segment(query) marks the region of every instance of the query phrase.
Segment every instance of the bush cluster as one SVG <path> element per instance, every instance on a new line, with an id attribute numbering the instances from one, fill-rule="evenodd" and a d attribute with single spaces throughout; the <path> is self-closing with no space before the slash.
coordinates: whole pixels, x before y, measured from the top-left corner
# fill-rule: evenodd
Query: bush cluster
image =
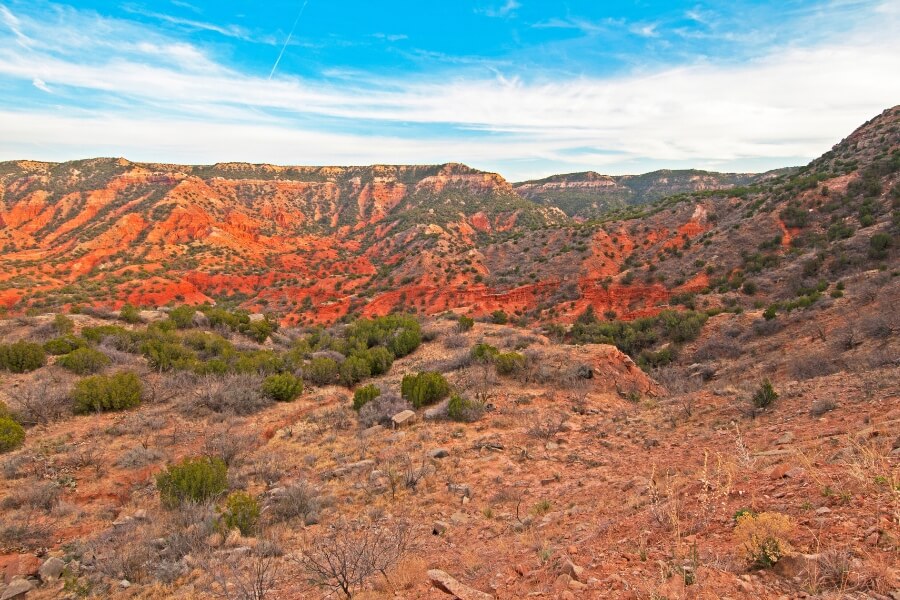
<path id="1" fill-rule="evenodd" d="M 779 396 L 769 379 L 765 379 L 761 385 L 757 390 L 752 397 L 752 402 L 755 407 L 761 409 L 772 405 Z"/>
<path id="2" fill-rule="evenodd" d="M 435 403 L 444 398 L 450 393 L 450 386 L 442 374 L 435 372 L 421 372 L 414 375 L 410 374 L 404 376 L 401 383 L 401 396 L 410 402 L 416 409 Z"/>
<path id="3" fill-rule="evenodd" d="M 279 402 L 290 402 L 294 400 L 302 393 L 304 388 L 302 379 L 289 373 L 282 373 L 270 375 L 263 381 L 262 387 L 262 391 L 265 396 Z"/>
<path id="4" fill-rule="evenodd" d="M 371 384 L 357 388 L 354 393 L 353 408 L 357 412 L 365 405 L 373 400 L 381 394 L 381 390 L 376 386 Z"/>
<path id="5" fill-rule="evenodd" d="M 649 348 L 658 343 L 671 342 L 678 344 L 693 340 L 698 336 L 708 317 L 705 313 L 690 310 L 686 311 L 666 310 L 655 316 L 627 321 L 617 320 L 605 322 L 595 319 L 579 319 L 572 327 L 570 334 L 572 341 L 577 344 L 590 343 L 602 343 L 614 345 L 627 354 L 635 357 L 643 350 Z"/>
<path id="6" fill-rule="evenodd" d="M 56 364 L 76 374 L 83 375 L 97 373 L 111 363 L 110 359 L 103 353 L 92 348 L 82 347 L 62 356 L 58 359 Z"/>
<path id="7" fill-rule="evenodd" d="M 25 432 L 21 425 L 15 421 L 8 415 L 4 416 L 0 414 L 0 453 L 8 452 L 17 448 L 24 442 L 25 436 Z"/>
<path id="8" fill-rule="evenodd" d="M 41 345 L 24 341 L 18 341 L 11 344 L 0 344 L 0 368 L 15 373 L 23 373 L 35 370 L 43 366 L 46 361 L 46 356 L 44 350 Z"/>
<path id="9" fill-rule="evenodd" d="M 74 405 L 73 409 L 77 413 L 99 412 L 128 409 L 140 404 L 143 388 L 141 381 L 135 373 L 129 372 L 121 372 L 109 376 L 99 375 L 84 378 L 77 382 L 72 393 L 72 397 Z"/>
<path id="10" fill-rule="evenodd" d="M 158 474 L 156 478 L 156 483 L 163 505 L 169 508 L 173 508 L 186 503 L 197 503 L 209 501 L 222 494 L 227 488 L 227 467 L 222 459 L 205 457 L 185 458 L 180 463 L 169 465 L 166 470 Z"/>
<path id="11" fill-rule="evenodd" d="M 239 491 L 231 493 L 227 498 L 221 511 L 223 525 L 227 529 L 237 529 L 244 536 L 248 536 L 256 532 L 258 527 L 261 513 L 259 502 L 249 493 Z"/>

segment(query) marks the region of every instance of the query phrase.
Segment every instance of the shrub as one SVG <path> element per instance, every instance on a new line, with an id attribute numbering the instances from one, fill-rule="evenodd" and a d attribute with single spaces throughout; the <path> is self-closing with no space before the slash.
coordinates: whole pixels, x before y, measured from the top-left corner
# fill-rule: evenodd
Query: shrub
<path id="1" fill-rule="evenodd" d="M 381 391 L 378 387 L 372 384 L 369 384 L 358 388 L 354 393 L 353 406 L 354 410 L 358 411 L 365 405 L 380 395 Z"/>
<path id="2" fill-rule="evenodd" d="M 772 306 L 767 307 L 763 313 L 764 319 L 768 321 L 776 318 L 777 314 L 777 307 L 774 305 L 770 305 Z"/>
<path id="3" fill-rule="evenodd" d="M 342 363 L 339 368 L 339 374 L 342 383 L 348 387 L 352 387 L 364 379 L 371 375 L 371 369 L 368 361 L 363 358 L 355 356 L 351 356 Z"/>
<path id="4" fill-rule="evenodd" d="M 305 482 L 301 482 L 289 485 L 274 493 L 267 512 L 275 522 L 287 522 L 301 517 L 305 525 L 311 525 L 318 522 L 318 514 L 322 507 L 322 502 L 317 491 L 312 486 Z"/>
<path id="5" fill-rule="evenodd" d="M 179 463 L 168 466 L 166 470 L 156 475 L 156 483 L 163 505 L 169 508 L 173 508 L 188 502 L 199 503 L 213 499 L 223 493 L 227 488 L 227 466 L 220 458 L 200 457 L 193 458 L 187 457 Z"/>
<path id="6" fill-rule="evenodd" d="M 409 354 L 417 348 L 421 343 L 421 334 L 417 324 L 417 329 L 403 329 L 393 338 L 388 342 L 387 347 L 392 353 L 396 357 L 400 358 Z"/>
<path id="7" fill-rule="evenodd" d="M 311 360 L 303 369 L 304 378 L 319 386 L 334 384 L 338 375 L 338 364 L 334 359 L 326 357 L 316 357 Z"/>
<path id="8" fill-rule="evenodd" d="M 110 359 L 103 353 L 92 348 L 79 348 L 61 357 L 57 360 L 57 364 L 66 369 L 74 373 L 81 375 L 93 374 L 98 372 L 111 363 Z"/>
<path id="9" fill-rule="evenodd" d="M 390 369 L 394 360 L 393 354 L 386 348 L 382 346 L 377 346 L 368 350 L 365 356 L 368 362 L 372 376 L 376 376 L 386 374 Z"/>
<path id="10" fill-rule="evenodd" d="M 43 348 L 46 353 L 53 355 L 64 355 L 80 348 L 86 347 L 86 342 L 80 338 L 70 335 L 65 335 L 50 340 L 44 343 Z"/>
<path id="11" fill-rule="evenodd" d="M 0 453 L 8 452 L 17 448 L 24 442 L 25 436 L 25 432 L 21 425 L 20 425 L 9 417 L 0 416 Z"/>
<path id="12" fill-rule="evenodd" d="M 135 324 L 141 321 L 139 310 L 133 305 L 127 303 L 120 308 L 120 319 L 126 323 Z"/>
<path id="13" fill-rule="evenodd" d="M 508 324 L 508 315 L 502 310 L 499 309 L 492 312 L 491 319 L 492 323 L 497 324 Z"/>
<path id="14" fill-rule="evenodd" d="M 264 381 L 262 385 L 262 391 L 264 395 L 276 401 L 283 402 L 289 402 L 294 400 L 302 393 L 304 388 L 302 379 L 289 373 L 269 375 Z"/>
<path id="15" fill-rule="evenodd" d="M 187 369 L 191 368 L 196 360 L 196 355 L 190 350 L 176 343 L 155 339 L 144 342 L 141 347 L 141 351 L 147 359 L 149 364 L 152 368 L 161 372 L 168 371 L 175 369 Z"/>
<path id="16" fill-rule="evenodd" d="M 773 512 L 764 512 L 759 514 L 747 513 L 740 514 L 737 518 L 737 524 L 735 530 L 735 538 L 753 567 L 760 568 L 769 568 L 775 565 L 783 555 L 791 550 L 788 539 L 794 528 L 794 524 L 788 516 Z"/>
<path id="17" fill-rule="evenodd" d="M 203 379 L 196 395 L 194 395 L 191 402 L 184 407 L 186 413 L 190 415 L 201 414 L 206 411 L 224 414 L 247 415 L 256 413 L 270 405 L 272 401 L 263 395 L 261 390 L 262 386 L 261 376 L 254 374 L 229 374 L 221 378 L 210 376 Z"/>
<path id="18" fill-rule="evenodd" d="M 449 384 L 442 374 L 435 372 L 421 372 L 415 375 L 404 375 L 401 384 L 401 394 L 403 398 L 411 402 L 414 407 L 418 408 L 435 403 L 448 395 L 450 391 Z"/>
<path id="19" fill-rule="evenodd" d="M 72 394 L 75 413 L 83 413 L 129 409 L 140 404 L 143 387 L 141 382 L 136 374 L 129 372 L 123 372 L 108 376 L 98 375 L 85 378 L 77 382 Z"/>
<path id="20" fill-rule="evenodd" d="M 246 335 L 259 343 L 263 343 L 268 338 L 270 334 L 277 330 L 277 324 L 267 319 L 264 319 L 251 322 L 247 325 L 244 331 Z"/>
<path id="21" fill-rule="evenodd" d="M 758 390 L 754 394 L 751 401 L 756 408 L 765 408 L 771 405 L 779 396 L 771 383 L 768 379 L 765 379 Z"/>
<path id="22" fill-rule="evenodd" d="M 59 335 L 68 335 L 74 333 L 74 321 L 70 318 L 62 314 L 56 314 L 54 318 L 54 327 Z"/>
<path id="23" fill-rule="evenodd" d="M 743 284 L 742 289 L 743 293 L 747 295 L 751 295 L 751 296 L 755 294 L 757 290 L 757 284 L 751 281 L 747 281 Z"/>
<path id="24" fill-rule="evenodd" d="M 25 373 L 39 368 L 45 364 L 46 356 L 43 348 L 38 344 L 22 341 L 18 341 L 12 344 L 0 345 L 0 369 L 4 369 L 16 373 Z"/>
<path id="25" fill-rule="evenodd" d="M 186 329 L 194 326 L 193 320 L 194 316 L 197 311 L 197 308 L 189 305 L 183 305 L 172 309 L 169 313 L 169 320 L 179 329 Z"/>
<path id="26" fill-rule="evenodd" d="M 447 413 L 448 417 L 456 421 L 471 422 L 477 420 L 484 412 L 484 406 L 482 403 L 464 398 L 458 394 L 451 394 L 447 408 Z"/>
<path id="27" fill-rule="evenodd" d="M 470 354 L 472 359 L 480 361 L 490 361 L 499 354 L 499 350 L 495 347 L 486 343 L 477 343 L 472 349 Z"/>
<path id="28" fill-rule="evenodd" d="M 882 232 L 883 233 L 876 233 L 870 238 L 869 257 L 876 260 L 886 258 L 888 254 L 888 250 L 892 244 L 892 239 L 890 235 Z"/>
<path id="29" fill-rule="evenodd" d="M 229 495 L 221 512 L 224 525 L 227 529 L 238 529 L 243 536 L 247 536 L 253 534 L 257 529 L 259 522 L 261 510 L 258 501 L 249 493 L 237 491 Z"/>
<path id="30" fill-rule="evenodd" d="M 240 352 L 233 364 L 234 371 L 240 373 L 257 374 L 264 375 L 277 373 L 283 371 L 285 367 L 285 362 L 283 358 L 271 350 L 257 350 L 259 351 Z"/>
<path id="31" fill-rule="evenodd" d="M 525 367 L 525 356 L 516 352 L 503 353 L 497 354 L 494 360 L 498 374 L 503 375 L 511 375 L 519 372 Z"/>
<path id="32" fill-rule="evenodd" d="M 471 330 L 474 326 L 474 319 L 463 315 L 458 318 L 457 324 L 457 331 L 461 332 L 465 332 Z"/>

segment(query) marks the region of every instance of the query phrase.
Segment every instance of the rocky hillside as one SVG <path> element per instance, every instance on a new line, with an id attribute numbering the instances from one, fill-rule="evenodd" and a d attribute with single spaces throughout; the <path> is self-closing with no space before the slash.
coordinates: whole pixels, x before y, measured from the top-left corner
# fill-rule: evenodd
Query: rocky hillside
<path id="1" fill-rule="evenodd" d="M 720 173 L 698 170 L 660 170 L 640 175 L 607 176 L 592 171 L 551 176 L 546 178 L 513 184 L 515 191 L 524 197 L 542 205 L 558 207 L 571 217 L 580 220 L 597 219 L 631 206 L 644 205 L 668 196 L 691 192 L 728 189 L 745 186 L 751 186 L 784 173 L 790 173 L 794 169 L 783 169 L 760 174 L 742 173 Z"/>

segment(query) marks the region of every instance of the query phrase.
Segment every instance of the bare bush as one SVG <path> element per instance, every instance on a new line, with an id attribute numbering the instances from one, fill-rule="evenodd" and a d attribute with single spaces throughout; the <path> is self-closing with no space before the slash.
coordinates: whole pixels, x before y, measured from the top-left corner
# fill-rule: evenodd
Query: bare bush
<path id="1" fill-rule="evenodd" d="M 448 349 L 457 349 L 461 348 L 468 347 L 468 340 L 465 335 L 461 334 L 454 334 L 448 336 L 444 338 L 443 343 L 444 347 Z"/>
<path id="2" fill-rule="evenodd" d="M 351 598 L 356 590 L 360 589 L 370 577 L 380 574 L 387 580 L 387 573 L 410 551 L 413 539 L 411 527 L 404 521 L 390 523 L 357 521 L 334 524 L 328 533 L 309 538 L 294 559 L 311 585 Z"/>
<path id="3" fill-rule="evenodd" d="M 318 490 L 305 481 L 300 481 L 272 491 L 266 515 L 275 523 L 301 520 L 306 525 L 318 524 L 319 514 L 323 507 L 323 501 Z"/>
<path id="4" fill-rule="evenodd" d="M 25 425 L 32 425 L 47 424 L 61 419 L 72 414 L 72 403 L 69 397 L 68 390 L 60 379 L 51 375 L 40 375 L 30 383 L 22 386 L 15 397 L 13 409 L 18 421 Z"/>
<path id="5" fill-rule="evenodd" d="M 837 408 L 837 404 L 831 399 L 823 399 L 814 401 L 810 409 L 810 415 L 814 417 L 819 417 Z"/>
<path id="6" fill-rule="evenodd" d="M 271 405 L 272 401 L 264 396 L 261 392 L 262 377 L 254 374 L 230 374 L 222 377 L 214 376 L 204 377 L 190 402 L 184 407 L 189 415 L 195 415 L 207 412 L 229 415 L 249 415 L 254 414 Z"/>
<path id="7" fill-rule="evenodd" d="M 251 432 L 241 431 L 230 425 L 212 431 L 204 443 L 203 450 L 203 455 L 219 458 L 229 467 L 237 465 L 243 457 L 253 451 L 258 445 L 258 437 Z"/>
<path id="8" fill-rule="evenodd" d="M 395 393 L 388 392 L 380 395 L 373 400 L 364 405 L 359 412 L 359 420 L 360 424 L 363 428 L 367 428 L 377 424 L 381 424 L 387 426 L 391 424 L 391 418 L 404 410 L 412 409 L 410 403 Z"/>
<path id="9" fill-rule="evenodd" d="M 118 458 L 115 464 L 118 468 L 133 469 L 140 468 L 156 462 L 163 458 L 163 454 L 157 450 L 140 445 L 128 450 Z"/>
<path id="10" fill-rule="evenodd" d="M 763 337 L 772 335 L 780 331 L 785 327 L 781 320 L 777 319 L 768 320 L 764 319 L 758 319 L 753 322 L 751 326 L 753 333 L 757 336 Z"/>
<path id="11" fill-rule="evenodd" d="M 812 353 L 795 357 L 789 364 L 789 371 L 794 378 L 800 380 L 810 379 L 828 375 L 837 372 L 838 368 L 831 357 L 824 353 Z"/>
<path id="12" fill-rule="evenodd" d="M 567 416 L 561 412 L 556 412 L 544 416 L 534 421 L 527 431 L 528 435 L 541 439 L 549 440 L 565 429 L 565 424 L 567 420 Z"/>
<path id="13" fill-rule="evenodd" d="M 279 547 L 274 543 L 259 543 L 248 552 L 229 552 L 206 562 L 206 571 L 210 573 L 212 578 L 211 591 L 217 596 L 231 600 L 265 600 L 276 587 L 280 579 L 281 571 L 280 551 L 274 552 L 270 549 Z"/>
<path id="14" fill-rule="evenodd" d="M 42 511 L 48 514 L 59 501 L 60 491 L 59 485 L 54 482 L 41 482 L 28 486 L 20 486 L 10 495 L 4 498 L 0 504 L 0 508 L 7 510 L 16 510 L 24 508 Z"/>
<path id="15" fill-rule="evenodd" d="M 738 342 L 730 338 L 718 337 L 713 337 L 703 344 L 693 353 L 693 361 L 706 361 L 722 359 L 733 359 L 737 358 L 741 355 L 742 350 Z"/>

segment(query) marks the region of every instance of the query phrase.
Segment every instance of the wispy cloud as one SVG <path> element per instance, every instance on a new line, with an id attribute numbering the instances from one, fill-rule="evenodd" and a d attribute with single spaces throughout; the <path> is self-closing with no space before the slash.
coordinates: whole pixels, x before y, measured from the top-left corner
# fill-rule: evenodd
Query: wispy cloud
<path id="1" fill-rule="evenodd" d="M 695 166 L 732 168 L 743 161 L 768 161 L 768 167 L 820 154 L 855 126 L 900 99 L 900 80 L 889 75 L 900 71 L 900 42 L 895 35 L 900 15 L 879 12 L 854 31 L 817 45 L 772 48 L 767 55 L 735 65 L 699 64 L 662 69 L 646 75 L 528 80 L 501 66 L 493 76 L 454 75 L 452 68 L 432 78 L 388 78 L 367 74 L 314 80 L 285 76 L 273 79 L 228 67 L 200 47 L 128 23 L 112 22 L 92 14 L 64 15 L 60 23 L 5 11 L 0 11 L 6 31 L 0 27 L 0 82 L 22 81 L 61 97 L 86 97 L 92 100 L 65 110 L 28 106 L 0 111 L 0 159 L 31 158 L 59 159 L 98 155 L 124 155 L 136 160 L 207 162 L 239 160 L 305 164 L 463 161 L 498 170 L 515 179 L 544 174 L 548 164 L 572 170 L 601 169 L 613 172 L 634 171 L 637 164 L 691 164 Z M 10 42 L 21 35 L 34 42 L 30 49 Z"/>
<path id="2" fill-rule="evenodd" d="M 521 8 L 522 5 L 516 0 L 506 0 L 505 4 L 484 8 L 476 9 L 477 13 L 490 17 L 499 18 L 504 18 L 513 15 L 517 9 Z"/>

